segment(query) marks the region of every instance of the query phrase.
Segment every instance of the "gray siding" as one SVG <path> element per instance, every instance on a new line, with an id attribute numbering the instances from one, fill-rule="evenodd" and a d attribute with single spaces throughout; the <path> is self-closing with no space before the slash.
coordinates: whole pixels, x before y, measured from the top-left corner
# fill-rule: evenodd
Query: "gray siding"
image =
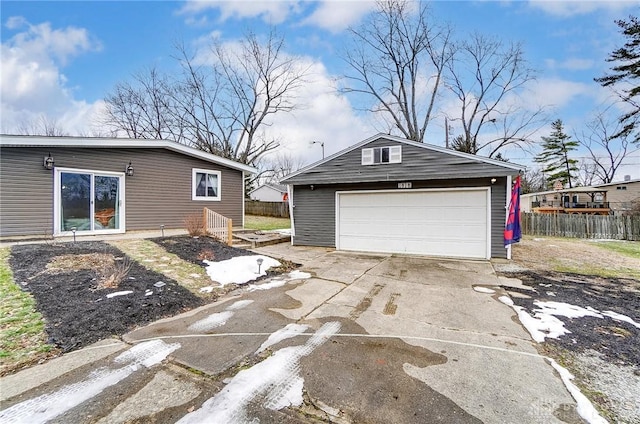
<path id="1" fill-rule="evenodd" d="M 345 153 L 329 161 L 291 178 L 282 181 L 287 184 L 306 184 L 380 182 L 382 181 L 423 180 L 463 178 L 497 177 L 517 174 L 517 171 L 494 164 L 481 162 L 474 158 L 463 157 L 456 155 L 379 138 L 361 147 Z M 402 145 L 402 163 L 394 164 L 361 165 L 361 152 L 363 148 L 393 146 Z"/>
<path id="2" fill-rule="evenodd" d="M 320 185 L 314 183 L 314 190 L 310 190 L 310 185 L 295 185 L 293 197 L 295 232 L 293 239 L 293 245 L 303 245 L 335 247 L 335 191 L 364 190 L 388 190 L 397 188 L 397 182 L 384 182 L 382 183 L 343 184 Z M 506 196 L 506 176 L 491 184 L 490 178 L 437 180 L 421 181 L 412 180 L 412 189 L 435 188 L 481 187 L 491 186 L 491 257 L 498 258 L 506 258 L 506 250 L 503 245 L 503 234 L 506 214 L 505 210 Z"/>
<path id="3" fill-rule="evenodd" d="M 134 176 L 125 178 L 126 230 L 159 229 L 160 224 L 169 228 L 184 228 L 183 219 L 191 213 L 201 213 L 205 206 L 233 220 L 235 226 L 242 226 L 243 189 L 242 172 L 164 149 L 47 148 L 35 147 L 2 147 L 0 155 L 0 237 L 24 235 L 42 236 L 51 233 L 53 226 L 53 184 L 54 172 L 45 170 L 42 165 L 43 158 L 50 152 L 55 161 L 55 167 L 84 169 L 98 171 L 123 172 L 127 164 L 131 161 L 135 171 Z M 221 171 L 221 202 L 192 201 L 192 168 Z"/>

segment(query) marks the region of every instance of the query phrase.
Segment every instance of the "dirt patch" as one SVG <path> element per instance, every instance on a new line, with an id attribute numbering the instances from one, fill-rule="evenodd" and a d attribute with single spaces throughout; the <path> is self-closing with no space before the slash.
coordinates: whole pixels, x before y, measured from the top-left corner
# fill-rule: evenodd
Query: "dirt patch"
<path id="1" fill-rule="evenodd" d="M 629 279 L 607 278 L 552 272 L 542 273 L 532 271 L 519 273 L 509 273 L 508 276 L 520 279 L 524 285 L 536 291 L 507 287 L 508 291 L 522 293 L 527 297 L 512 296 L 514 303 L 525 308 L 532 316 L 536 307 L 533 301 L 552 302 L 561 302 L 585 308 L 590 307 L 600 312 L 609 311 L 628 316 L 636 322 L 640 322 L 640 281 Z M 573 319 L 559 316 L 571 333 L 555 339 L 546 339 L 545 343 L 577 352 L 596 351 L 610 362 L 622 365 L 640 365 L 640 329 L 630 323 L 606 317 L 602 318 L 586 316 Z"/>
<path id="2" fill-rule="evenodd" d="M 13 271 L 15 282 L 24 290 L 31 292 L 36 302 L 36 307 L 43 315 L 46 321 L 45 329 L 50 343 L 55 345 L 65 352 L 83 347 L 102 339 L 123 334 L 138 326 L 199 306 L 204 302 L 176 282 L 162 274 L 150 270 L 135 262 L 131 262 L 131 267 L 125 278 L 114 288 L 100 287 L 107 268 L 118 258 L 126 258 L 122 252 L 107 244 L 100 242 L 79 242 L 75 243 L 21 245 L 12 248 L 9 262 Z"/>
<path id="3" fill-rule="evenodd" d="M 640 278 L 640 260 L 622 255 L 613 253 L 598 246 L 599 241 L 593 241 L 577 239 L 541 238 L 527 237 L 513 246 L 513 260 L 527 269 L 565 271 L 586 274 L 595 274 L 608 276 Z"/>

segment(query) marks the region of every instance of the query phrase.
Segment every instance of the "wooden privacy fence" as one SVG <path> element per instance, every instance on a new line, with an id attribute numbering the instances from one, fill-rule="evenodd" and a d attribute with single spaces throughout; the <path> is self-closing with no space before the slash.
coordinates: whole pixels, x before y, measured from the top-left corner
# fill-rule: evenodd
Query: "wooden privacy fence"
<path id="1" fill-rule="evenodd" d="M 280 217 L 285 218 L 289 218 L 289 206 L 288 202 L 265 202 L 261 201 L 245 200 L 245 214 L 251 215 L 266 216 Z"/>
<path id="2" fill-rule="evenodd" d="M 205 207 L 203 210 L 203 220 L 205 232 L 210 235 L 230 245 L 232 244 L 232 220 Z"/>
<path id="3" fill-rule="evenodd" d="M 522 234 L 548 236 L 556 236 L 576 238 L 610 239 L 640 241 L 640 217 L 626 216 L 606 216 L 582 214 L 551 214 L 521 213 Z"/>

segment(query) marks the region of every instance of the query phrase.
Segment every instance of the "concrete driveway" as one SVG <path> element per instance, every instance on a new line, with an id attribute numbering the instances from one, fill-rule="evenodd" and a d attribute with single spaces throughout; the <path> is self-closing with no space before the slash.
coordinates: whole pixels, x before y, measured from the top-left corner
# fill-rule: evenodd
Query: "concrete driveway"
<path id="1" fill-rule="evenodd" d="M 158 422 L 271 422 L 461 423 L 470 422 L 501 423 L 582 423 L 574 408 L 576 404 L 551 366 L 541 357 L 511 308 L 496 300 L 503 292 L 489 262 L 335 252 L 331 249 L 298 247 L 282 244 L 255 249 L 259 253 L 300 263 L 312 278 L 291 281 L 269 290 L 243 290 L 214 304 L 144 327 L 124 336 L 126 342 L 168 352 L 169 361 L 143 368 L 61 415 L 63 422 L 122 422 L 143 417 Z M 124 345 L 96 361 L 87 362 L 68 373 L 17 392 L 2 407 L 14 407 L 56 389 L 61 390 L 85 378 L 90 367 L 115 368 L 131 350 Z M 19 374 L 12 376 L 14 382 L 22 379 Z M 3 387 L 13 382 L 4 378 Z"/>

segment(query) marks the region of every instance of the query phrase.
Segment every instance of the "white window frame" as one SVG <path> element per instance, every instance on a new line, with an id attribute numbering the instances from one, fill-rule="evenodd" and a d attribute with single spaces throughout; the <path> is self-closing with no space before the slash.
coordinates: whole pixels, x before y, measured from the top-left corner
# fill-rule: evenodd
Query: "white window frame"
<path id="1" fill-rule="evenodd" d="M 396 146 L 386 146 L 370 148 L 366 148 L 362 149 L 362 165 L 376 165 L 385 164 L 402 163 L 402 146 L 398 145 Z M 375 162 L 375 150 L 380 150 L 380 158 L 382 158 L 382 149 L 389 149 L 389 158 L 388 162 Z"/>
<path id="2" fill-rule="evenodd" d="M 221 180 L 221 172 L 219 171 L 203 169 L 196 168 L 192 168 L 192 201 L 221 201 L 221 189 L 222 185 Z M 197 173 L 202 173 L 210 175 L 216 175 L 218 184 L 217 194 L 218 195 L 214 197 L 210 196 L 196 196 L 197 183 L 196 176 Z"/>
<path id="3" fill-rule="evenodd" d="M 63 231 L 60 226 L 61 186 L 61 173 L 73 173 L 90 174 L 92 179 L 90 196 L 91 200 L 90 207 L 90 216 L 94 217 L 95 212 L 94 197 L 94 184 L 93 180 L 96 175 L 100 176 L 119 177 L 119 215 L 120 228 L 116 229 L 107 229 L 83 231 L 78 235 L 120 234 L 126 233 L 126 228 L 125 173 L 121 172 L 102 171 L 90 169 L 70 168 L 55 167 L 54 180 L 53 226 L 53 236 L 70 236 L 74 233 L 71 231 Z"/>

